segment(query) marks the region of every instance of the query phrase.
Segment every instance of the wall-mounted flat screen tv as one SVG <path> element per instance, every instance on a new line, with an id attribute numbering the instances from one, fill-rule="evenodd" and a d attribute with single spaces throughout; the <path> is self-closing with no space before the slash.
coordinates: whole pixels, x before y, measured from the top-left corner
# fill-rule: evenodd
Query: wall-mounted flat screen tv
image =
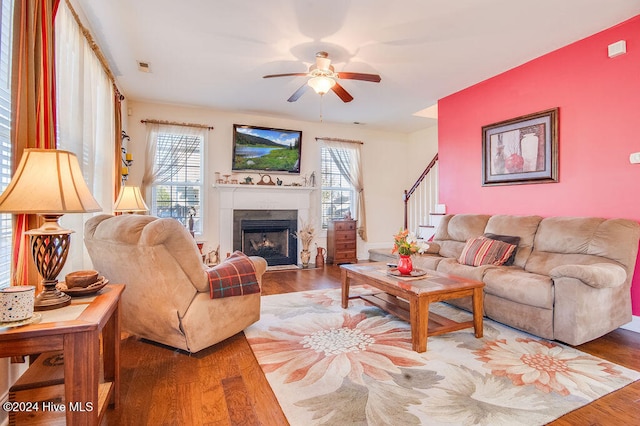
<path id="1" fill-rule="evenodd" d="M 260 127 L 234 124 L 233 141 L 233 152 L 232 171 L 276 172 L 299 174 L 300 170 L 301 148 L 302 132 L 300 131 Z"/>

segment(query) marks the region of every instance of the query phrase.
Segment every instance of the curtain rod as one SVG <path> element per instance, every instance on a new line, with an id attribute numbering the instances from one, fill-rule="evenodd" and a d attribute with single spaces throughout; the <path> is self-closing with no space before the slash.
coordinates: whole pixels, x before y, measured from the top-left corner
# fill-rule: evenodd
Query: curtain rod
<path id="1" fill-rule="evenodd" d="M 115 77 L 110 68 L 108 62 L 105 57 L 100 48 L 95 41 L 87 28 L 82 23 L 79 17 L 69 0 L 64 0 L 70 12 L 90 47 L 96 56 L 107 76 L 111 82 L 116 93 L 121 101 L 125 98 L 119 89 L 117 85 Z"/>
<path id="2" fill-rule="evenodd" d="M 142 123 L 147 124 L 147 123 L 151 124 L 155 124 L 174 125 L 188 127 L 202 128 L 210 130 L 214 130 L 214 127 L 206 125 L 200 124 L 177 122 L 163 120 L 146 119 L 139 121 Z"/>
<path id="3" fill-rule="evenodd" d="M 342 139 L 338 138 L 322 137 L 315 137 L 316 141 L 324 140 L 329 141 L 341 142 L 359 144 L 364 144 L 364 142 L 355 140 Z"/>

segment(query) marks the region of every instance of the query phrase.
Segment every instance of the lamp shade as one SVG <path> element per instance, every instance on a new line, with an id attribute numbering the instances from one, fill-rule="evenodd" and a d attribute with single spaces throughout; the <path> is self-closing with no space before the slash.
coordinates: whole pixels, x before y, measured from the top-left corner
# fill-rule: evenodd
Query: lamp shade
<path id="1" fill-rule="evenodd" d="M 312 87 L 317 94 L 323 95 L 329 91 L 336 83 L 334 79 L 327 77 L 321 76 L 317 76 L 319 77 L 314 77 L 309 79 L 307 83 L 310 87 Z"/>
<path id="2" fill-rule="evenodd" d="M 149 210 L 142 197 L 140 189 L 138 186 L 123 186 L 115 203 L 114 211 L 119 212 L 145 212 Z"/>
<path id="3" fill-rule="evenodd" d="M 103 210 L 91 194 L 84 180 L 76 155 L 68 151 L 44 149 L 25 149 L 23 153 L 15 173 L 7 188 L 0 196 L 0 212 L 34 214 L 56 214 L 94 212 Z"/>

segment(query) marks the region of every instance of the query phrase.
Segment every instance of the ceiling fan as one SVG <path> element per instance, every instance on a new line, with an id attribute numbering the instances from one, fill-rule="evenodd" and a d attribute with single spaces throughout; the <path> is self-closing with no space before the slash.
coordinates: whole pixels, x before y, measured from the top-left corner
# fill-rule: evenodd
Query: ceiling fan
<path id="1" fill-rule="evenodd" d="M 353 98 L 337 81 L 337 79 L 347 79 L 373 82 L 377 83 L 381 81 L 381 77 L 377 74 L 373 74 L 346 72 L 335 72 L 327 52 L 321 51 L 316 53 L 316 64 L 311 66 L 307 73 L 291 73 L 266 75 L 262 78 L 267 78 L 291 76 L 304 76 L 309 77 L 308 81 L 293 93 L 287 102 L 295 102 L 307 91 L 309 87 L 313 88 L 316 93 L 323 95 L 331 90 L 345 103 L 353 100 Z"/>

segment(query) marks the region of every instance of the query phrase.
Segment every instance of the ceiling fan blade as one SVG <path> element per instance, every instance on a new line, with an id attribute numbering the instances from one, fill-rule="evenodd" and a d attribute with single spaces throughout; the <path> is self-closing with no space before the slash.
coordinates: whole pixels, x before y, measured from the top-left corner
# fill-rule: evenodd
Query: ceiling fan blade
<path id="1" fill-rule="evenodd" d="M 287 101 L 290 102 L 294 102 L 298 100 L 309 88 L 309 87 L 305 82 L 300 88 L 295 91 Z"/>
<path id="2" fill-rule="evenodd" d="M 347 103 L 353 100 L 354 99 L 340 84 L 336 82 L 336 83 L 332 88 L 332 89 L 343 102 Z"/>
<path id="3" fill-rule="evenodd" d="M 344 79 L 361 80 L 363 81 L 376 82 L 376 83 L 381 81 L 381 77 L 376 74 L 359 73 L 347 72 L 337 72 L 339 78 Z"/>
<path id="4" fill-rule="evenodd" d="M 264 78 L 283 77 L 290 76 L 307 76 L 307 73 L 286 73 L 284 74 L 280 74 L 266 75 L 262 77 Z"/>

